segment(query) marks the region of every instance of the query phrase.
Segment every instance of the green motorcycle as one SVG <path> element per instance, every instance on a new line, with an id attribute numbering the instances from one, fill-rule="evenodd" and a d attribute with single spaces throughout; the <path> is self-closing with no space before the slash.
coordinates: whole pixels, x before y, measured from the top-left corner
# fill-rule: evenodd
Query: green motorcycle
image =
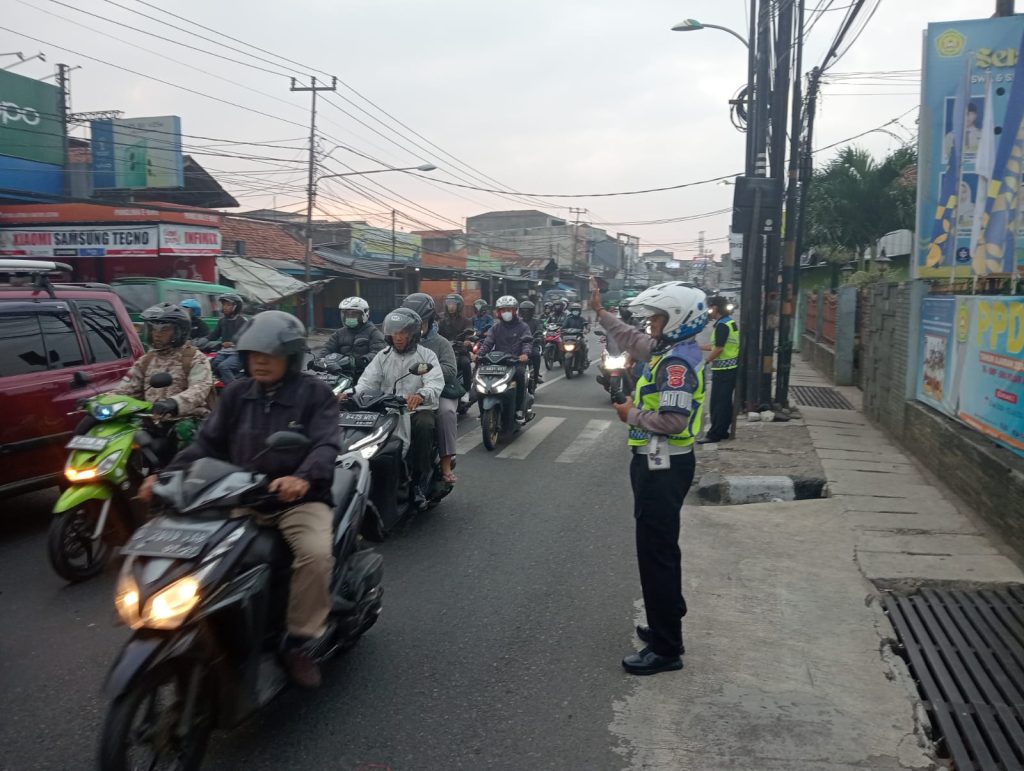
<path id="1" fill-rule="evenodd" d="M 70 453 L 64 472 L 68 485 L 55 505 L 48 538 L 48 556 L 53 569 L 68 582 L 84 581 L 101 573 L 118 545 L 124 543 L 135 529 L 145 521 L 145 510 L 133 499 L 142 481 L 173 456 L 177 443 L 174 419 L 153 417 L 151 403 L 124 395 L 100 394 L 86 401 L 82 410 L 95 422 L 86 432 L 72 437 L 66 446 Z M 150 386 L 157 388 L 169 386 L 172 378 L 165 372 L 150 378 Z"/>

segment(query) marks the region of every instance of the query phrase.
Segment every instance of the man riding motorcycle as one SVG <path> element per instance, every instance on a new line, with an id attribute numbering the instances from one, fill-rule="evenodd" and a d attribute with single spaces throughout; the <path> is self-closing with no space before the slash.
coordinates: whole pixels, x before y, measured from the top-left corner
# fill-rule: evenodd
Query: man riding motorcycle
<path id="1" fill-rule="evenodd" d="M 245 375 L 224 389 L 219 402 L 190 447 L 177 454 L 166 470 L 184 469 L 199 458 L 216 458 L 270 477 L 269 489 L 283 505 L 280 512 L 268 517 L 256 513 L 262 524 L 278 527 L 294 555 L 287 613 L 288 636 L 284 642 L 284 665 L 294 681 L 305 688 L 320 685 L 320 673 L 314 657 L 318 646 L 327 631 L 326 624 L 330 608 L 329 584 L 333 567 L 331 489 L 336 458 L 340 450 L 337 403 L 331 390 L 317 378 L 301 371 L 306 347 L 305 327 L 296 317 L 282 311 L 266 311 L 256 315 L 239 338 L 236 345 Z M 302 452 L 265 452 L 267 438 L 273 433 L 286 430 L 303 432 L 310 440 L 309 448 Z M 140 497 L 149 500 L 156 477 L 151 475 L 140 490 Z"/>
<path id="2" fill-rule="evenodd" d="M 371 358 L 387 346 L 383 333 L 369 321 L 370 307 L 366 301 L 355 296 L 346 298 L 339 303 L 343 326 L 334 332 L 323 347 L 316 353 L 320 357 L 335 353 L 354 357 L 356 364 L 355 373 L 356 379 L 365 368 Z"/>
<path id="3" fill-rule="evenodd" d="M 472 322 L 475 331 L 480 335 L 486 334 L 494 324 L 494 319 L 488 312 L 488 303 L 482 299 L 478 299 L 474 304 L 475 315 Z"/>
<path id="4" fill-rule="evenodd" d="M 590 364 L 588 347 L 586 340 L 586 333 L 588 326 L 588 322 L 582 314 L 582 306 L 579 302 L 574 302 L 569 305 L 569 311 L 562 322 L 562 327 L 563 333 L 571 331 L 579 333 L 584 356 L 584 364 L 583 369 L 588 368 Z"/>
<path id="5" fill-rule="evenodd" d="M 478 361 L 493 350 L 516 356 L 519 362 L 515 370 L 516 396 L 516 420 L 524 424 L 526 419 L 525 412 L 526 382 L 525 365 L 529 360 L 532 349 L 532 336 L 529 326 L 518 317 L 518 302 L 514 297 L 506 295 L 499 298 L 496 304 L 496 309 L 499 319 L 489 331 L 481 343 L 478 355 Z"/>
<path id="6" fill-rule="evenodd" d="M 439 398 L 439 406 L 436 417 L 439 452 L 441 459 L 441 471 L 444 481 L 451 484 L 457 481 L 452 466 L 456 453 L 458 410 L 459 400 L 465 391 L 459 379 L 455 354 L 451 343 L 439 334 L 433 298 L 424 293 L 415 293 L 407 296 L 402 305 L 421 317 L 421 337 L 419 345 L 432 351 L 438 358 L 445 384 Z"/>
<path id="7" fill-rule="evenodd" d="M 190 338 L 194 340 L 202 338 L 208 338 L 210 333 L 209 327 L 202 318 L 202 310 L 198 301 L 188 297 L 180 302 L 180 307 L 184 308 L 190 315 Z"/>
<path id="8" fill-rule="evenodd" d="M 422 321 L 416 313 L 406 308 L 398 308 L 386 315 L 383 331 L 389 346 L 372 359 L 354 388 L 357 394 L 378 391 L 405 396 L 410 416 L 408 429 L 404 422 L 396 433 L 405 443 L 414 500 L 421 510 L 426 507 L 427 500 L 419 482 L 429 473 L 436 425 L 435 414 L 445 382 L 440 363 L 433 351 L 419 344 Z M 410 367 L 417 364 L 431 364 L 430 371 L 422 375 L 409 375 Z"/>
<path id="9" fill-rule="evenodd" d="M 456 293 L 451 293 L 445 299 L 445 307 L 444 314 L 439 322 L 439 334 L 452 343 L 456 359 L 460 379 L 464 388 L 468 391 L 471 385 L 472 369 L 470 358 L 473 341 L 459 338 L 474 327 L 472 322 L 463 315 L 464 303 L 462 296 Z"/>
<path id="10" fill-rule="evenodd" d="M 536 304 L 528 300 L 521 303 L 519 307 L 519 313 L 520 317 L 528 326 L 536 341 L 538 333 L 544 329 L 544 321 L 535 318 Z M 536 382 L 539 383 L 543 382 L 540 366 L 543 343 L 542 339 L 541 344 L 532 346 L 530 357 L 530 363 L 534 373 Z"/>
<path id="11" fill-rule="evenodd" d="M 182 417 L 174 427 L 179 448 L 191 441 L 200 419 L 209 414 L 209 403 L 213 380 L 208 358 L 189 342 L 190 322 L 188 313 L 181 307 L 168 303 L 161 303 L 145 310 L 141 315 L 145 328 L 145 337 L 150 350 L 134 363 L 122 380 L 110 393 L 130 396 L 153 403 L 152 413 L 156 416 Z M 173 377 L 173 384 L 165 388 L 154 388 L 148 383 L 151 375 L 167 372 Z M 79 425 L 78 432 L 82 433 L 92 426 Z M 90 415 L 82 422 L 96 421 Z"/>
<path id="12" fill-rule="evenodd" d="M 213 372 L 226 386 L 239 377 L 242 366 L 234 347 L 237 339 L 248 320 L 242 313 L 243 299 L 236 293 L 227 293 L 219 297 L 222 314 L 209 338 L 210 342 L 221 341 L 221 349 L 214 358 L 212 364 Z"/>

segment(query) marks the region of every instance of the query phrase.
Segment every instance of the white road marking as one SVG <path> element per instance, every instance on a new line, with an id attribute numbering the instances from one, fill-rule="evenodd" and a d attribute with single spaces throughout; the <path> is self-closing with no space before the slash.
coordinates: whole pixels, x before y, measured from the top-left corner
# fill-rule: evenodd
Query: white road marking
<path id="1" fill-rule="evenodd" d="M 497 458 L 506 459 L 524 459 L 565 420 L 564 418 L 544 417 L 534 423 L 517 437 L 513 441 L 508 447 L 498 454 Z"/>
<path id="2" fill-rule="evenodd" d="M 590 420 L 584 429 L 558 457 L 555 462 L 562 463 L 572 463 L 576 462 L 588 454 L 593 447 L 605 437 L 612 425 L 612 420 Z"/>
<path id="3" fill-rule="evenodd" d="M 464 455 L 483 442 L 482 431 L 479 425 L 479 420 L 475 421 L 477 425 L 476 431 L 470 430 L 457 438 L 456 447 L 456 455 Z"/>
<path id="4" fill-rule="evenodd" d="M 613 412 L 610 406 L 606 408 L 573 406 L 567 405 L 561 405 L 534 403 L 533 409 L 541 408 L 563 410 L 573 411 L 596 412 L 608 414 Z"/>
<path id="5" fill-rule="evenodd" d="M 535 392 L 543 389 L 554 383 L 559 381 L 565 379 L 565 375 L 563 374 L 549 380 L 546 378 L 544 382 L 540 384 L 535 388 Z"/>

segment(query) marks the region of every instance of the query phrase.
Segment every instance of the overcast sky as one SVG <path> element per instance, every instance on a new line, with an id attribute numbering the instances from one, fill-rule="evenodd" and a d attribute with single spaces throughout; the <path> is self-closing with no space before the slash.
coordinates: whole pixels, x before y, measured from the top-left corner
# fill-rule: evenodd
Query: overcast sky
<path id="1" fill-rule="evenodd" d="M 322 151 L 343 144 L 325 162 L 324 173 L 379 167 L 371 158 L 395 166 L 436 163 L 435 179 L 534 193 L 594 193 L 661 187 L 741 172 L 745 137 L 730 124 L 727 102 L 746 79 L 746 48 L 732 36 L 714 29 L 675 34 L 669 27 L 687 17 L 747 32 L 745 0 L 512 0 L 502 3 L 471 0 L 294 0 L 279 2 L 93 0 L 5 0 L 0 32 L 0 51 L 45 52 L 48 61 L 22 64 L 14 71 L 43 78 L 57 61 L 82 66 L 72 74 L 72 109 L 78 111 L 121 109 L 128 116 L 181 115 L 186 148 L 239 198 L 243 210 L 271 206 L 300 211 L 305 195 L 304 149 L 308 138 L 309 94 L 290 93 L 288 76 L 316 68 L 344 82 L 321 103 Z M 727 208 L 733 188 L 715 183 L 669 192 L 609 198 L 514 200 L 386 173 L 361 180 L 373 198 L 335 181 L 323 181 L 321 205 L 330 214 L 388 225 L 393 207 L 401 229 L 461 227 L 466 216 L 497 209 L 537 208 L 574 220 L 568 206 L 587 208 L 583 221 L 619 223 L 683 217 Z M 856 141 L 880 156 L 916 135 L 917 74 L 905 78 L 827 84 L 823 90 L 814 146 L 824 147 L 907 114 L 900 123 Z M 919 70 L 922 32 L 928 22 L 989 15 L 995 0 L 881 0 L 878 10 L 833 73 Z M 656 225 L 606 225 L 608 231 L 640 235 L 644 249 L 662 245 L 682 257 L 692 256 L 701 229 L 715 254 L 725 250 L 728 214 Z M 808 9 L 831 5 L 808 33 L 804 71 L 822 59 L 851 0 L 807 0 Z M 191 49 L 187 45 L 246 62 L 248 67 Z M 267 59 L 261 62 L 228 47 Z M 249 141 L 273 146 L 226 144 Z M 836 151 L 820 152 L 819 163 Z"/>

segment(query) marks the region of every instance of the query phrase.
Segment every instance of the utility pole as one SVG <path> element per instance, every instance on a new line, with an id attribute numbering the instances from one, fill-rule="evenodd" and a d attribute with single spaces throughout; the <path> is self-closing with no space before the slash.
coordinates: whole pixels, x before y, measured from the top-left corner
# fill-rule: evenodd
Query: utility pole
<path id="1" fill-rule="evenodd" d="M 57 83 L 59 90 L 58 118 L 61 126 L 62 150 L 62 192 L 65 197 L 70 196 L 71 191 L 69 165 L 69 144 L 68 131 L 69 117 L 71 113 L 70 94 L 69 66 L 60 62 L 57 66 Z"/>
<path id="2" fill-rule="evenodd" d="M 1014 7 L 1014 0 L 996 0 L 996 8 L 994 16 L 997 17 L 1005 17 L 1014 15 L 1015 12 Z"/>
<path id="3" fill-rule="evenodd" d="M 793 86 L 788 185 L 786 200 L 785 238 L 783 251 L 781 303 L 779 326 L 779 347 L 775 402 L 784 407 L 788 407 L 788 394 L 793 345 L 793 325 L 796 303 L 796 289 L 798 270 L 798 255 L 796 251 L 796 238 L 798 214 L 798 193 L 801 163 L 800 140 L 802 117 L 801 73 L 803 54 L 805 10 L 805 0 L 798 0 L 796 25 L 797 35 Z"/>
<path id="4" fill-rule="evenodd" d="M 581 215 L 586 213 L 588 210 L 584 208 L 569 207 L 570 214 L 575 214 L 575 219 L 573 235 L 573 264 L 574 270 L 580 264 L 579 231 L 580 219 Z"/>
<path id="5" fill-rule="evenodd" d="M 392 208 L 391 215 L 391 261 L 393 264 L 396 260 L 396 225 L 397 211 Z"/>
<path id="6" fill-rule="evenodd" d="M 317 173 L 316 142 L 316 118 L 317 94 L 322 91 L 337 91 L 337 78 L 333 77 L 331 85 L 318 85 L 316 77 L 311 77 L 310 86 L 298 86 L 296 80 L 292 77 L 290 90 L 294 92 L 311 92 L 311 108 L 307 196 L 306 228 L 305 226 L 306 244 L 304 265 L 305 269 L 304 274 L 307 287 L 307 331 L 312 331 L 315 322 L 313 293 L 311 285 L 311 263 L 313 251 L 313 242 L 312 219 L 316 193 Z"/>
<path id="7" fill-rule="evenodd" d="M 819 67 L 813 67 L 808 78 L 806 124 L 806 130 L 803 144 L 800 173 L 802 182 L 799 199 L 799 207 L 796 221 L 795 242 L 795 254 L 798 258 L 803 253 L 804 247 L 806 223 L 806 213 L 813 177 L 813 133 L 821 71 Z M 793 272 L 792 291 L 794 301 L 799 297 L 800 285 L 800 273 L 798 268 Z"/>
<path id="8" fill-rule="evenodd" d="M 770 172 L 780 191 L 784 188 L 786 147 L 793 38 L 793 1 L 779 3 L 777 36 L 775 42 L 774 89 L 772 93 L 771 110 Z M 782 214 L 782 202 L 780 197 L 769 213 L 774 226 L 768 236 L 765 262 L 764 285 L 764 303 L 762 311 L 762 334 L 760 375 L 758 389 L 758 402 L 770 405 L 775 359 L 775 329 L 778 322 L 779 304 L 779 278 L 782 244 L 781 234 Z"/>

